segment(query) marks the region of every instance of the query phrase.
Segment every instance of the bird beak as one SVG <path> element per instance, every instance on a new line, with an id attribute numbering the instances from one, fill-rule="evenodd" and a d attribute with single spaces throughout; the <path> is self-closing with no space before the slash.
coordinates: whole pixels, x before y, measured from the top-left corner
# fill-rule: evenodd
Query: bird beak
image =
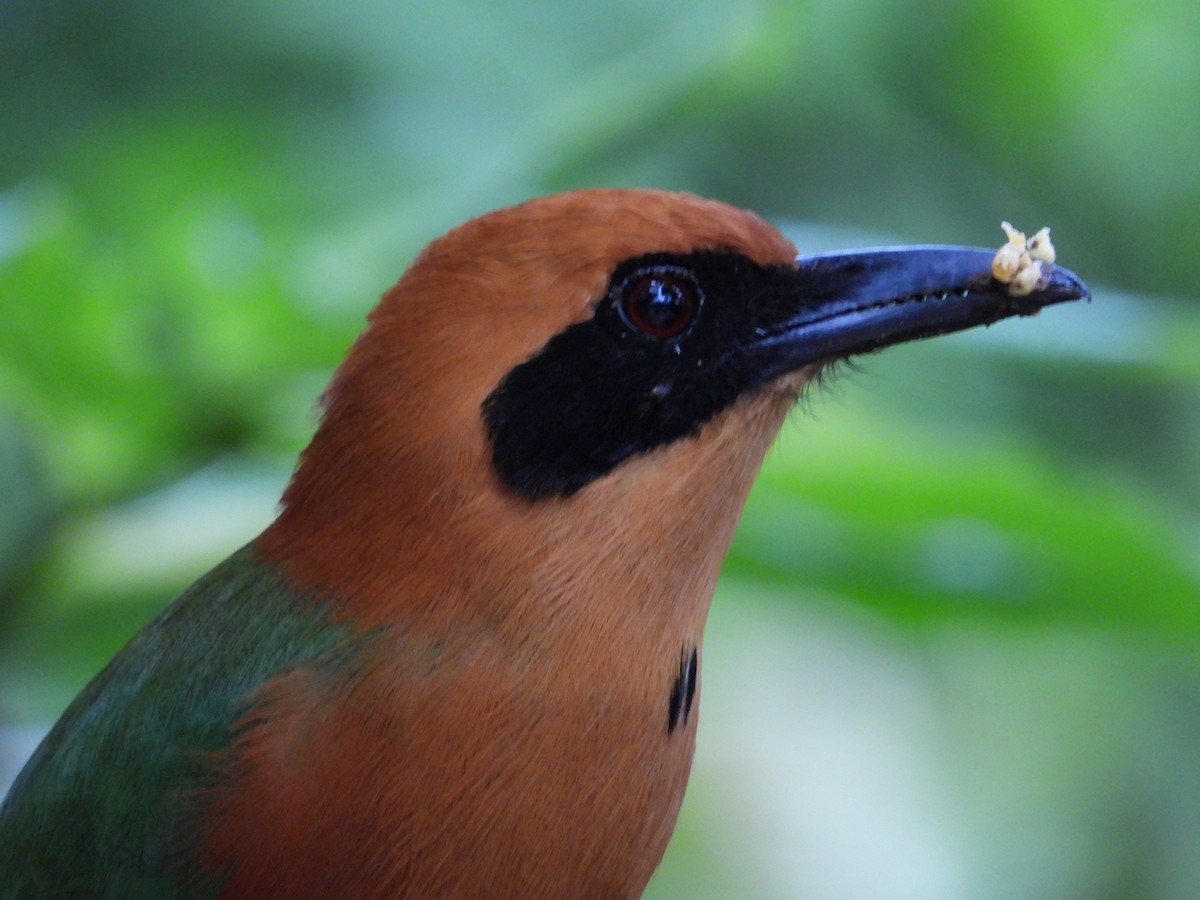
<path id="1" fill-rule="evenodd" d="M 1043 274 L 1033 292 L 1017 297 L 991 274 L 995 250 L 948 246 L 916 246 L 838 252 L 799 257 L 783 291 L 790 297 L 781 297 L 771 324 L 762 321 L 748 350 L 770 378 L 812 363 L 845 357 L 912 340 L 953 332 L 1015 316 L 1032 316 L 1046 306 L 1076 299 L 1090 299 L 1089 289 L 1072 271 L 1050 264 L 1043 264 Z"/>

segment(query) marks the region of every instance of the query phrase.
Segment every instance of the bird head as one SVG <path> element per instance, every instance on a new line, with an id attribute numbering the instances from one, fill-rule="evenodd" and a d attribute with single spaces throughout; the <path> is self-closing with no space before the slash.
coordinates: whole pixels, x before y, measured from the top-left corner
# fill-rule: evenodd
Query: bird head
<path id="1" fill-rule="evenodd" d="M 312 582 L 345 584 L 409 553 L 448 554 L 447 566 L 478 570 L 521 555 L 523 570 L 547 571 L 556 542 L 592 541 L 596 559 L 615 559 L 622 567 L 664 565 L 672 558 L 705 561 L 687 580 L 698 591 L 711 584 L 763 455 L 800 390 L 829 362 L 897 343 L 1035 312 L 1046 305 L 1087 295 L 1071 272 L 1053 267 L 1037 291 L 1017 298 L 991 276 L 992 250 L 947 247 L 892 248 L 799 258 L 786 237 L 754 214 L 689 195 L 637 190 L 588 190 L 542 198 L 476 218 L 429 244 L 377 307 L 328 390 L 322 423 L 284 496 L 282 515 L 264 541 Z"/>

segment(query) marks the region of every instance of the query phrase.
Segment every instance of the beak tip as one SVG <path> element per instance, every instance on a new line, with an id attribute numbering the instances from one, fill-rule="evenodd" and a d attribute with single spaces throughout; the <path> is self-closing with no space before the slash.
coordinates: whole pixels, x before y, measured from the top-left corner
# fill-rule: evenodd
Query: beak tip
<path id="1" fill-rule="evenodd" d="M 1079 300 L 1091 303 L 1092 298 L 1091 292 L 1086 284 L 1071 270 L 1061 267 L 1055 267 L 1043 292 L 1049 295 L 1047 303 L 1054 303 Z"/>

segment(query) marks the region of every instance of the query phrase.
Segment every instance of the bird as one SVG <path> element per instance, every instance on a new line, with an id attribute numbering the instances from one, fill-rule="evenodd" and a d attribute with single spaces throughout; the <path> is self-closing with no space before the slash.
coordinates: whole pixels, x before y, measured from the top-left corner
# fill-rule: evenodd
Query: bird
<path id="1" fill-rule="evenodd" d="M 322 396 L 319 423 L 282 496 L 277 517 L 261 534 L 196 581 L 137 634 L 74 700 L 34 753 L 0 808 L 0 897 L 639 897 L 663 856 L 682 803 L 696 740 L 702 636 L 717 576 L 760 463 L 796 400 L 833 363 L 895 344 L 1034 313 L 1051 304 L 1089 297 L 1086 285 L 1068 269 L 1048 265 L 1031 293 L 1016 297 L 991 275 L 992 250 L 936 245 L 801 255 L 780 231 L 755 214 L 694 195 L 647 189 L 594 188 L 540 197 L 471 219 L 427 245 L 379 302 Z"/>

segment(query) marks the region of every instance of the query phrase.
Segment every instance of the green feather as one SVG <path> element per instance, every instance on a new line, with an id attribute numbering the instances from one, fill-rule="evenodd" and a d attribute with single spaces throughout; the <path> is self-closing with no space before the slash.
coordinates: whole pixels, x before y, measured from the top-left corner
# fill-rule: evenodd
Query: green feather
<path id="1" fill-rule="evenodd" d="M 205 763 L 233 740 L 232 724 L 248 709 L 248 695 L 279 672 L 309 663 L 340 666 L 362 638 L 344 625 L 332 625 L 319 598 L 300 595 L 276 568 L 261 561 L 249 544 L 205 575 L 144 628 L 76 698 L 31 758 L 0 808 L 0 894 L 1 898 L 101 897 L 142 898 L 216 895 L 221 883 L 201 880 L 188 854 L 196 840 L 185 832 L 188 820 L 198 812 L 196 790 L 206 787 Z"/>

